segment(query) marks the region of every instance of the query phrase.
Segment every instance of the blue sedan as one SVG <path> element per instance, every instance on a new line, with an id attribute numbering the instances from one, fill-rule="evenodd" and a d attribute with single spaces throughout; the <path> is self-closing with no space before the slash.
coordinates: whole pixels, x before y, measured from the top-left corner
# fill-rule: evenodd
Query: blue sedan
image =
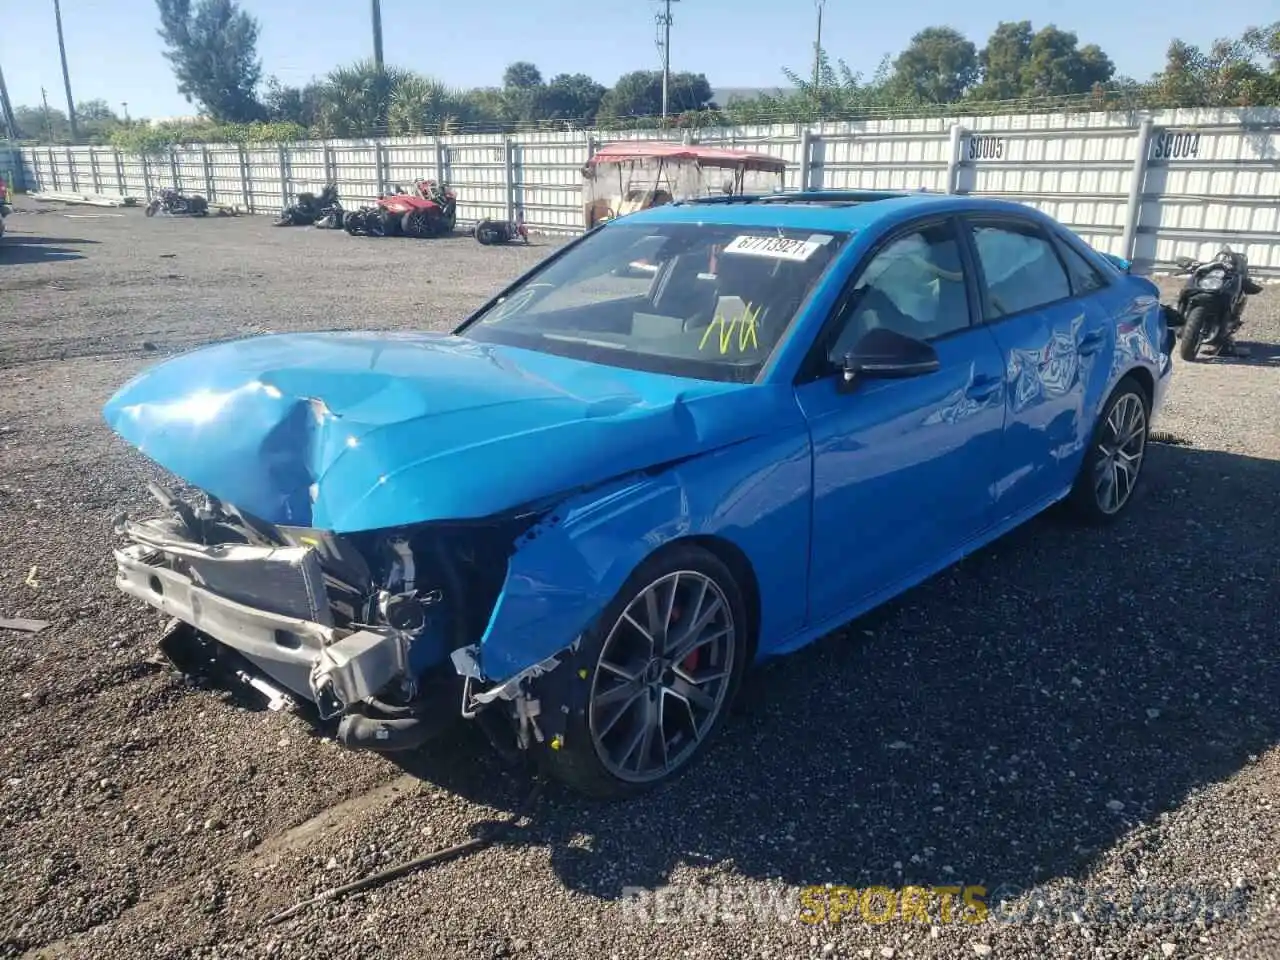
<path id="1" fill-rule="evenodd" d="M 795 650 L 891 598 L 1059 502 L 1084 523 L 1111 523 L 1130 505 L 1142 473 L 1150 424 L 1170 382 L 1172 341 L 1154 286 L 1035 209 L 999 200 L 923 194 L 818 192 L 676 203 L 616 220 L 561 248 L 449 333 L 314 333 L 268 336 L 214 345 L 161 363 L 122 387 L 104 409 L 113 430 L 201 493 L 190 500 L 152 484 L 162 515 L 117 523 L 119 588 L 175 618 L 165 649 L 195 644 L 230 662 L 276 705 L 306 706 L 348 746 L 383 751 L 418 749 L 460 715 L 481 724 L 500 749 L 529 751 L 565 782 L 593 796 L 628 796 L 674 776 L 705 751 L 750 662 Z"/>

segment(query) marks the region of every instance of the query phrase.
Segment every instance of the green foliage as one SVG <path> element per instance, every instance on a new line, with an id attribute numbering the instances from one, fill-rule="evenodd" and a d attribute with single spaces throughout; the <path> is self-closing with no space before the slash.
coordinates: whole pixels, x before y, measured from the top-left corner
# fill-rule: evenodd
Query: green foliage
<path id="1" fill-rule="evenodd" d="M 291 122 L 308 128 L 314 126 L 318 121 L 321 89 L 319 84 L 311 83 L 301 88 L 284 85 L 274 76 L 266 81 L 262 104 L 266 115 L 265 119 L 274 122 Z"/>
<path id="2" fill-rule="evenodd" d="M 654 118 L 662 115 L 662 75 L 660 71 L 635 71 L 621 76 L 613 88 L 604 94 L 599 109 L 599 118 L 606 124 L 637 117 Z M 681 72 L 671 74 L 668 89 L 669 113 L 673 114 L 694 111 L 703 111 L 713 108 L 711 86 L 705 75 Z"/>
<path id="3" fill-rule="evenodd" d="M 1239 39 L 1217 39 L 1206 52 L 1180 40 L 1173 41 L 1168 49 L 1165 68 L 1154 80 L 1152 93 L 1156 103 L 1163 106 L 1189 105 L 1224 106 L 1280 105 L 1280 20 L 1266 26 L 1248 28 Z"/>
<path id="4" fill-rule="evenodd" d="M 159 33 L 167 48 L 165 55 L 173 67 L 179 91 L 212 119 L 222 122 L 248 122 L 262 119 L 263 109 L 255 96 L 261 75 L 261 65 L 256 52 L 259 27 L 256 19 L 240 9 L 234 0 L 197 0 L 193 10 L 193 0 L 156 0 L 161 22 Z"/>
<path id="5" fill-rule="evenodd" d="M 81 133 L 89 142 L 111 142 L 131 152 L 157 152 L 176 144 L 204 142 L 270 143 L 308 138 L 471 132 L 497 133 L 547 125 L 566 128 L 652 129 L 662 113 L 661 73 L 644 70 L 624 74 L 610 90 L 583 74 L 559 74 L 546 81 L 535 63 L 520 61 L 507 66 L 500 87 L 458 90 L 410 70 L 363 61 L 336 68 L 320 81 L 294 88 L 268 78 L 258 101 L 257 24 L 231 0 L 157 0 L 180 89 L 213 119 L 195 124 L 125 123 L 101 99 L 78 104 Z M 1080 45 L 1076 34 L 1051 24 L 1038 30 L 1026 20 L 1000 23 L 980 49 L 951 27 L 935 26 L 918 32 L 898 57 L 886 56 L 869 79 L 819 50 L 817 71 L 782 69 L 793 90 L 716 106 L 705 74 L 673 73 L 669 93 L 669 123 L 684 130 L 726 125 L 938 115 L 939 111 L 1005 113 L 1041 110 L 1280 105 L 1280 21 L 1248 29 L 1239 38 L 1215 40 L 1206 50 L 1178 39 L 1170 44 L 1164 69 L 1147 82 L 1116 76 L 1114 64 L 1096 44 Z M 66 143 L 70 130 L 62 110 L 18 106 L 14 112 L 22 138 Z"/>
<path id="6" fill-rule="evenodd" d="M 70 142 L 70 128 L 65 111 L 51 108 L 47 111 L 42 107 L 17 106 L 14 111 L 18 139 L 57 143 Z M 109 107 L 103 99 L 78 102 L 76 109 L 81 143 L 102 144 L 109 142 L 112 133 L 125 123 Z"/>
<path id="7" fill-rule="evenodd" d="M 310 132 L 299 124 L 285 122 L 255 122 L 243 124 L 220 124 L 212 122 L 190 123 L 165 123 L 154 125 L 142 121 L 118 128 L 110 137 L 112 144 L 124 152 L 155 155 L 164 152 L 174 146 L 207 143 L 268 144 L 300 141 L 308 138 Z"/>
<path id="8" fill-rule="evenodd" d="M 978 57 L 975 45 L 952 27 L 928 27 L 913 36 L 908 46 L 894 62 L 894 70 L 890 83 L 900 95 L 908 99 L 928 103 L 951 103 L 957 101 L 972 85 L 978 77 Z"/>

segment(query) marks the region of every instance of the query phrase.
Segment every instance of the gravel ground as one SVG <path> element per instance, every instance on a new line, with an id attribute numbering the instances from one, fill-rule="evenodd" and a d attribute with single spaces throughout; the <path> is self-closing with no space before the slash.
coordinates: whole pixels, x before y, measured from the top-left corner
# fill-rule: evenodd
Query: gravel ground
<path id="1" fill-rule="evenodd" d="M 146 506 L 147 463 L 111 437 L 98 412 L 112 390 L 157 357 L 214 339 L 285 329 L 447 327 L 550 247 L 480 249 L 470 240 L 373 240 L 304 229 L 273 230 L 263 218 L 147 221 L 135 209 L 87 219 L 17 211 L 0 251 L 0 614 L 51 620 L 38 636 L 0 631 L 0 956 L 307 957 L 1275 957 L 1280 951 L 1280 675 L 1277 574 L 1280 485 L 1280 288 L 1270 288 L 1249 306 L 1250 360 L 1180 364 L 1139 503 L 1115 530 L 1079 533 L 1045 516 L 813 648 L 753 672 L 719 748 L 668 790 L 628 805 L 594 806 L 552 789 L 527 823 L 494 848 L 264 927 L 263 920 L 299 899 L 484 831 L 517 807 L 529 784 L 501 769 L 467 733 L 407 765 L 339 749 L 293 718 L 184 681 L 150 661 L 162 620 L 116 592 L 109 550 L 113 515 Z M 802 886 L 986 887 L 987 921 L 965 923 L 959 905 L 872 924 L 856 908 L 839 924 L 800 921 Z M 635 904 L 626 889 L 669 886 L 675 893 Z M 846 902 L 839 889 L 807 902 Z"/>

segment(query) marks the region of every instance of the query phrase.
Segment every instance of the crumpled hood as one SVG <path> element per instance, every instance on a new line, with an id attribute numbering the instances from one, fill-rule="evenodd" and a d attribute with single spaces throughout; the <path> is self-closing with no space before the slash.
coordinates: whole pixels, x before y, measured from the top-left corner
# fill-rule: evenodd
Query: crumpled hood
<path id="1" fill-rule="evenodd" d="M 114 430 L 155 462 L 194 485 L 269 522 L 351 532 L 433 520 L 483 517 L 652 465 L 705 452 L 752 436 L 768 419 L 763 408 L 775 402 L 773 391 L 743 385 L 712 383 L 614 368 L 521 349 L 482 344 L 445 334 L 327 333 L 275 335 L 217 344 L 160 363 L 126 384 L 106 404 L 103 415 Z"/>

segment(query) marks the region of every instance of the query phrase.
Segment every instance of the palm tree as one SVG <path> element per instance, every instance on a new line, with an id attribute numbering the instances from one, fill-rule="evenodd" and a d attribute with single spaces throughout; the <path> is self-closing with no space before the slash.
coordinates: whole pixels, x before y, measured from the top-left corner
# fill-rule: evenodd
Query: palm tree
<path id="1" fill-rule="evenodd" d="M 462 94 L 431 78 L 407 72 L 396 80 L 390 94 L 390 102 L 387 116 L 389 131 L 394 134 L 409 134 L 423 132 L 442 132 L 457 125 L 463 118 L 467 107 Z"/>
<path id="2" fill-rule="evenodd" d="M 350 136 L 385 132 L 394 89 L 408 75 L 406 71 L 393 67 L 380 68 L 371 60 L 363 60 L 349 66 L 338 68 L 330 72 L 321 86 L 318 114 L 318 125 L 322 133 L 329 136 Z"/>

